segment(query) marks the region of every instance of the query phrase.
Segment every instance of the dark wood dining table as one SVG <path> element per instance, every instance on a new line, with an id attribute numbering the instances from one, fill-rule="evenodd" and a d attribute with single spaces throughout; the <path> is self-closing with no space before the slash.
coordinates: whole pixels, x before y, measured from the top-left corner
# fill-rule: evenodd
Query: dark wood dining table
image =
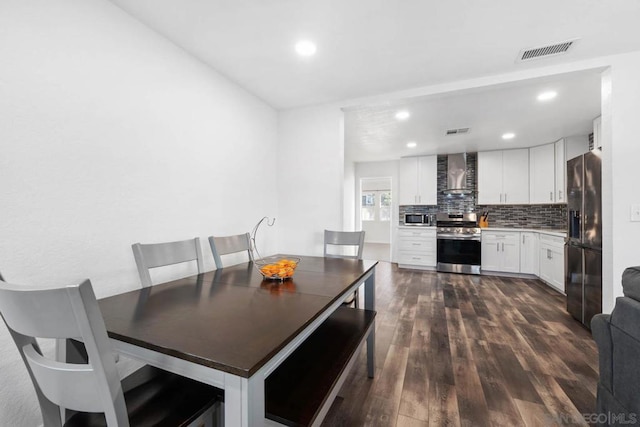
<path id="1" fill-rule="evenodd" d="M 265 281 L 252 262 L 232 266 L 170 282 L 136 290 L 103 299 L 99 302 L 109 336 L 115 349 L 122 354 L 145 363 L 224 389 L 224 417 L 226 426 L 257 426 L 273 424 L 265 415 L 265 381 L 299 347 L 341 306 L 344 299 L 364 283 L 364 307 L 366 311 L 375 312 L 375 267 L 378 261 L 321 257 L 299 256 L 300 261 L 292 279 L 281 282 Z M 368 375 L 372 378 L 374 374 L 375 327 L 371 327 L 366 337 Z"/>

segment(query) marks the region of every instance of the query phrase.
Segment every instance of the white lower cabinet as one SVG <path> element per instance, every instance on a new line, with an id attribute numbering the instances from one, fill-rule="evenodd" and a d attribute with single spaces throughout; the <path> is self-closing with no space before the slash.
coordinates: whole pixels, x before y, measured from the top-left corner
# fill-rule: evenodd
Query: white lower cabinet
<path id="1" fill-rule="evenodd" d="M 398 231 L 398 245 L 397 243 L 398 252 L 397 261 L 400 267 L 427 267 L 432 268 L 436 266 L 436 229 L 416 229 L 399 228 Z"/>
<path id="2" fill-rule="evenodd" d="M 539 275 L 539 234 L 534 232 L 520 232 L 520 272 L 526 274 Z"/>
<path id="3" fill-rule="evenodd" d="M 512 232 L 504 231 L 496 232 L 482 230 L 482 242 L 481 267 L 483 271 L 490 271 L 516 273 L 520 273 L 520 245 L 519 240 L 520 236 L 520 232 Z"/>
<path id="4" fill-rule="evenodd" d="M 564 238 L 541 234 L 539 245 L 539 277 L 544 281 L 561 292 L 565 293 L 564 284 Z"/>

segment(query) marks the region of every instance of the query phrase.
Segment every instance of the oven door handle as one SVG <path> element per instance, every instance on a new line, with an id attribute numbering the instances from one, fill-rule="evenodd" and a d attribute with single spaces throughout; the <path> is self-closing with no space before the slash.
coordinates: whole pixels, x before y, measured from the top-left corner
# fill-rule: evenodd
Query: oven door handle
<path id="1" fill-rule="evenodd" d="M 481 241 L 481 236 L 474 236 L 472 235 L 468 236 L 464 236 L 452 234 L 441 234 L 436 236 L 438 240 L 464 240 L 477 241 Z"/>

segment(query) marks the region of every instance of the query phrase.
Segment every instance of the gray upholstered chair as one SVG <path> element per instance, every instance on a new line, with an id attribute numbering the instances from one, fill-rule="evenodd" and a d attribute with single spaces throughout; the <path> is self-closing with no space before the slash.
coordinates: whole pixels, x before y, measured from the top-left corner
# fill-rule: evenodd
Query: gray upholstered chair
<path id="1" fill-rule="evenodd" d="M 365 231 L 359 231 L 349 232 L 324 230 L 324 257 L 348 258 L 355 259 L 362 259 L 364 245 Z M 344 305 L 349 305 L 354 304 L 355 309 L 359 307 L 359 292 L 357 288 L 356 291 L 344 301 Z M 344 254 L 344 249 L 351 248 L 355 254 Z M 339 251 L 336 254 L 335 250 Z"/>
<path id="2" fill-rule="evenodd" d="M 214 410 L 219 406 L 220 391 L 213 387 L 153 368 L 140 370 L 120 382 L 104 322 L 90 282 L 86 280 L 82 284 L 60 288 L 29 288 L 0 282 L 0 313 L 16 345 L 35 388 L 43 416 L 44 426 L 112 426 L 125 427 L 131 425 L 198 425 L 204 422 L 209 426 L 213 421 Z M 42 354 L 35 338 L 78 339 L 82 341 L 90 363 L 66 363 L 49 359 Z M 72 410 L 66 422 L 62 423 L 61 408 Z"/>
<path id="3" fill-rule="evenodd" d="M 204 266 L 199 237 L 187 240 L 173 242 L 150 244 L 144 244 L 136 243 L 132 245 L 134 256 L 141 282 L 143 287 L 151 286 L 152 282 L 149 269 L 159 267 L 192 261 L 196 261 L 199 274 L 204 272 Z"/>
<path id="4" fill-rule="evenodd" d="M 617 298 L 615 307 L 611 314 L 598 314 L 591 320 L 591 329 L 599 351 L 599 370 L 600 374 L 597 391 L 597 412 L 601 414 L 609 414 L 618 418 L 612 425 L 621 425 L 632 416 L 640 418 L 640 267 L 632 267 L 625 270 L 622 277 L 624 296 Z"/>
<path id="5" fill-rule="evenodd" d="M 236 235 L 219 237 L 211 236 L 208 238 L 213 255 L 216 266 L 219 269 L 224 267 L 220 256 L 235 253 L 247 252 L 248 260 L 250 259 L 250 234 L 247 233 Z"/>

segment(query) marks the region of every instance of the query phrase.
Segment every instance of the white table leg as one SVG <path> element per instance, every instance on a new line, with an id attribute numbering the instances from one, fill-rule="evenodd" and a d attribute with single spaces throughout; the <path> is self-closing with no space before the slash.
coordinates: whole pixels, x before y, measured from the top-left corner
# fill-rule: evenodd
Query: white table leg
<path id="1" fill-rule="evenodd" d="M 263 426 L 265 417 L 265 408 L 264 377 L 260 371 L 248 379 L 229 374 L 225 374 L 224 424 L 227 427 L 248 427 Z"/>
<path id="2" fill-rule="evenodd" d="M 368 377 L 373 379 L 375 370 L 375 326 L 371 331 L 367 339 L 367 363 Z M 365 309 L 375 311 L 375 268 L 374 268 L 371 275 L 365 280 Z"/>

